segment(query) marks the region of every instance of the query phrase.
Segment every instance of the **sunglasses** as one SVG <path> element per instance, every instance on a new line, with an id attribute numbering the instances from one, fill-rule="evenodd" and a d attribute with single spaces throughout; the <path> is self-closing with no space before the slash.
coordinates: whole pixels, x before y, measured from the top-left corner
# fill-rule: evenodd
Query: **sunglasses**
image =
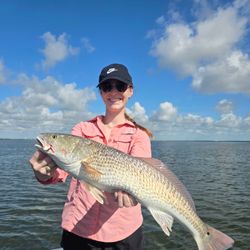
<path id="1" fill-rule="evenodd" d="M 128 89 L 129 85 L 127 83 L 121 82 L 119 81 L 114 84 L 110 82 L 106 82 L 102 83 L 99 87 L 100 90 L 106 93 L 111 92 L 114 88 L 118 91 L 120 92 L 124 92 Z"/>

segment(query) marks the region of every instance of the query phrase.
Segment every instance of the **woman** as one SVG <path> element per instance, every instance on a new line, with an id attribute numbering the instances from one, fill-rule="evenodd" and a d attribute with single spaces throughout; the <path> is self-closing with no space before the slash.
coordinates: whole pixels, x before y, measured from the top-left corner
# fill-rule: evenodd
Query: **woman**
<path id="1" fill-rule="evenodd" d="M 106 193 L 108 203 L 103 205 L 97 202 L 89 192 L 85 189 L 84 184 L 72 178 L 69 189 L 62 216 L 62 224 L 63 232 L 61 244 L 64 250 L 101 249 L 114 249 L 139 250 L 143 248 L 142 220 L 141 207 L 129 194 L 121 191 L 114 193 Z M 81 122 L 72 129 L 72 134 L 88 138 L 118 149 L 133 156 L 142 157 L 151 157 L 150 132 L 146 129 L 135 123 L 125 112 L 125 108 L 129 98 L 133 96 L 133 84 L 132 79 L 126 67 L 121 64 L 111 64 L 102 69 L 99 79 L 98 87 L 106 108 L 105 116 L 98 116 L 86 122 Z M 36 177 L 42 184 L 50 184 L 65 181 L 68 175 L 66 172 L 56 167 L 53 161 L 38 150 L 29 161 L 34 171 Z"/>

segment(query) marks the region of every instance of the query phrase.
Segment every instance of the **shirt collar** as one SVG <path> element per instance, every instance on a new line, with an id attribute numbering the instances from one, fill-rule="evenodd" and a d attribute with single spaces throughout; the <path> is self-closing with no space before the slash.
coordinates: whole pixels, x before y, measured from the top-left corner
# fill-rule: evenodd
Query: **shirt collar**
<path id="1" fill-rule="evenodd" d="M 104 116 L 102 115 L 100 115 L 93 118 L 94 119 L 89 120 L 89 122 L 93 122 L 97 123 L 98 127 L 102 127 L 100 126 L 103 125 L 103 118 Z M 126 126 L 126 125 L 131 127 L 135 127 L 135 124 L 132 122 L 127 120 L 123 123 L 118 125 L 117 127 L 119 127 Z"/>

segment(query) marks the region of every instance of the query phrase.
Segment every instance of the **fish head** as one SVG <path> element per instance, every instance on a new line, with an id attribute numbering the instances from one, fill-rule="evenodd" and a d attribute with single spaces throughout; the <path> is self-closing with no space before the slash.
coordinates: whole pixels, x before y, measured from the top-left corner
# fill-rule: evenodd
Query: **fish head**
<path id="1" fill-rule="evenodd" d="M 71 134 L 49 133 L 44 133 L 39 135 L 36 139 L 37 139 L 37 143 L 35 146 L 37 149 L 48 155 L 54 160 L 58 163 L 61 162 L 65 164 L 69 164 L 78 160 L 79 156 L 79 155 L 74 152 L 77 152 L 76 148 L 78 148 L 82 138 L 77 136 L 69 135 Z"/>

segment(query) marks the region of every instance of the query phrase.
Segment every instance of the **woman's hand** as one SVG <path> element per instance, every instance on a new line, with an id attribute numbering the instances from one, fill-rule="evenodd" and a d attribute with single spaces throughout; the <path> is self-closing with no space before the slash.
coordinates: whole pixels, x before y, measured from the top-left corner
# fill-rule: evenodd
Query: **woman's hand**
<path id="1" fill-rule="evenodd" d="M 120 208 L 124 207 L 128 207 L 135 206 L 139 203 L 135 200 L 136 199 L 127 193 L 122 191 L 118 191 L 114 193 L 116 199 L 118 203 L 118 205 Z"/>
<path id="2" fill-rule="evenodd" d="M 56 169 L 56 165 L 50 157 L 38 150 L 39 151 L 36 151 L 29 161 L 32 168 L 37 179 L 41 181 L 46 181 L 50 179 L 54 174 Z"/>

